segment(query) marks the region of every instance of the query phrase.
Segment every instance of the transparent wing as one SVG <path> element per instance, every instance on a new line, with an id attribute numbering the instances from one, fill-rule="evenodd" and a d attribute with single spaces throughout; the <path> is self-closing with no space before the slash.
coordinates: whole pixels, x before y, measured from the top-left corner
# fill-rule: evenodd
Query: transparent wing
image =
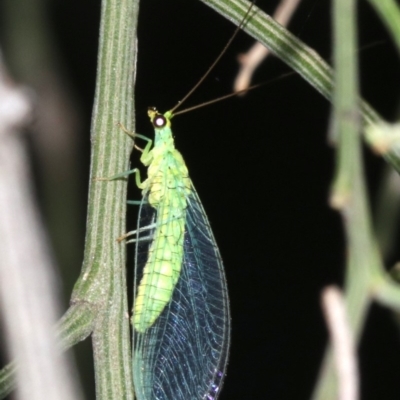
<path id="1" fill-rule="evenodd" d="M 148 256 L 148 252 L 154 235 L 156 219 L 156 211 L 148 203 L 147 196 L 145 196 L 141 202 L 139 209 L 139 217 L 134 242 L 136 243 L 135 250 L 135 268 L 134 275 L 135 273 L 134 298 L 136 298 L 136 289 L 141 277 L 142 272 Z"/>
<path id="2" fill-rule="evenodd" d="M 187 211 L 184 241 L 184 258 L 180 276 L 170 301 L 154 324 L 143 333 L 134 332 L 134 349 L 133 362 L 135 391 L 139 400 L 172 400 L 217 399 L 222 385 L 227 361 L 230 338 L 230 318 L 228 296 L 222 261 L 207 218 L 194 188 L 192 193 L 187 200 Z M 138 263 L 142 263 L 143 246 L 148 246 L 148 244 L 137 241 Z"/>

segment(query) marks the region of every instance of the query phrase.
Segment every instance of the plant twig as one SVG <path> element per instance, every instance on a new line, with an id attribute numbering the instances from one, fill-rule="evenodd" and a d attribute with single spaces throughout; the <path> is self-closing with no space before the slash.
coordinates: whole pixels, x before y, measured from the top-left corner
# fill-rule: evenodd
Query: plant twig
<path id="1" fill-rule="evenodd" d="M 262 62 L 269 54 L 269 49 L 257 41 L 247 52 L 238 56 L 240 68 L 234 82 L 234 91 L 237 92 L 248 89 L 254 72 Z M 272 17 L 280 24 L 285 27 L 287 26 L 290 21 L 300 2 L 300 0 L 281 0 Z"/>
<path id="2" fill-rule="evenodd" d="M 332 71 L 328 64 L 312 49 L 293 35 L 269 16 L 254 6 L 251 18 L 242 29 L 268 48 L 276 56 L 286 63 L 291 67 L 325 97 L 331 102 L 334 88 Z M 250 4 L 247 0 L 201 0 L 206 4 L 237 25 L 248 8 Z M 361 115 L 365 126 L 369 125 L 373 123 L 378 124 L 382 122 L 382 120 L 378 113 L 367 103 L 361 99 L 359 100 Z M 400 172 L 400 155 L 390 149 L 384 156 L 386 160 L 395 168 Z"/>
<path id="3" fill-rule="evenodd" d="M 98 64 L 91 133 L 92 141 L 91 173 L 90 178 L 86 244 L 82 272 L 71 297 L 74 304 L 90 304 L 92 310 L 96 310 L 96 320 L 92 336 L 94 355 L 97 400 L 124 399 L 133 399 L 129 321 L 126 281 L 126 247 L 116 240 L 125 230 L 127 182 L 123 180 L 107 181 L 100 181 L 95 178 L 111 176 L 128 169 L 131 142 L 121 132 L 116 123 L 122 122 L 134 133 L 134 73 L 136 66 L 136 35 L 139 0 L 102 0 Z"/>
<path id="4" fill-rule="evenodd" d="M 359 397 L 359 374 L 357 366 L 355 345 L 348 322 L 344 300 L 341 292 L 336 286 L 329 286 L 322 291 L 322 302 L 325 318 L 330 334 L 335 362 L 338 379 L 338 400 L 357 400 Z"/>
<path id="5" fill-rule="evenodd" d="M 333 13 L 334 37 L 335 75 L 336 87 L 334 96 L 333 123 L 334 134 L 338 144 L 335 179 L 333 183 L 330 201 L 332 206 L 341 213 L 345 233 L 347 240 L 347 255 L 345 289 L 346 305 L 350 326 L 356 341 L 360 336 L 369 305 L 372 299 L 371 289 L 377 276 L 383 275 L 383 268 L 372 231 L 370 212 L 365 185 L 365 180 L 361 147 L 361 129 L 358 96 L 358 90 L 356 50 L 356 0 L 335 0 Z M 338 390 L 331 358 L 328 353 L 325 359 L 313 398 L 320 400 L 336 399 Z"/>

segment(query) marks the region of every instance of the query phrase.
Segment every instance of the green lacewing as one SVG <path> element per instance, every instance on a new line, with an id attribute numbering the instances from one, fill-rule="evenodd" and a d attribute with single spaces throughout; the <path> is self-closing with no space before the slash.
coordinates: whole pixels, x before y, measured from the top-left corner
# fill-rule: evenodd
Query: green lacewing
<path id="1" fill-rule="evenodd" d="M 124 131 L 134 139 L 139 138 L 148 141 L 139 160 L 147 167 L 147 178 L 141 183 L 139 170 L 135 169 L 116 175 L 110 179 L 127 176 L 134 173 L 138 187 L 142 190 L 137 229 L 126 234 L 122 238 L 135 237 L 128 241 L 136 244 L 134 299 L 132 322 L 133 330 L 133 375 L 136 395 L 139 400 L 171 400 L 216 399 L 219 395 L 226 369 L 230 342 L 230 315 L 228 293 L 222 260 L 206 214 L 188 173 L 182 154 L 175 147 L 171 124 L 177 106 L 163 114 L 149 107 L 148 114 L 155 132 L 154 142 L 144 136 Z M 239 27 L 220 55 L 206 73 L 179 105 L 197 88 L 221 57 L 249 14 L 251 6 L 247 11 Z M 136 200 L 127 202 L 131 204 L 137 204 Z"/>
<path id="2" fill-rule="evenodd" d="M 189 175 L 183 157 L 175 148 L 171 126 L 172 113 L 159 114 L 153 107 L 148 113 L 155 131 L 154 147 L 150 140 L 142 153 L 141 160 L 148 168 L 148 178 L 138 186 L 142 189 L 143 200 L 140 206 L 138 224 L 135 234 L 136 252 L 135 269 L 140 280 L 134 294 L 135 298 L 132 321 L 133 327 L 133 372 L 136 395 L 139 400 L 168 399 L 214 399 L 218 396 L 226 368 L 230 339 L 230 318 L 228 294 L 222 260 L 206 215 Z"/>

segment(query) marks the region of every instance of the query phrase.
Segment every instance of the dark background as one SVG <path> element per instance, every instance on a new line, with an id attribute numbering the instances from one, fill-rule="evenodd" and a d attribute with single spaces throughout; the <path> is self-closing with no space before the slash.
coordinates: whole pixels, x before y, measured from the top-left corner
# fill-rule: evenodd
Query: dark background
<path id="1" fill-rule="evenodd" d="M 308 399 L 312 391 L 327 340 L 320 304 L 321 289 L 328 284 L 342 284 L 345 249 L 340 216 L 328 207 L 328 195 L 334 167 L 333 151 L 326 139 L 329 125 L 329 103 L 297 75 L 254 91 L 241 98 L 235 98 L 177 117 L 174 121 L 175 140 L 187 163 L 191 176 L 207 213 L 224 260 L 231 299 L 232 321 L 232 345 L 227 377 L 220 399 Z M 136 93 L 137 132 L 153 135 L 146 113 L 147 107 L 155 105 L 163 112 L 176 104 L 207 69 L 233 32 L 233 25 L 197 0 L 146 0 L 141 3 L 139 22 L 139 45 Z M 77 96 L 85 128 L 76 153 L 76 161 L 80 167 L 81 208 L 75 212 L 82 220 L 80 251 L 83 255 L 86 199 L 90 153 L 89 130 L 96 72 L 97 40 L 100 9 L 99 1 L 55 1 L 49 2 L 49 15 L 66 76 Z M 387 119 L 395 120 L 398 101 L 399 73 L 397 55 L 382 25 L 367 3 L 362 1 L 359 8 L 361 87 L 363 96 Z M 400 350 L 398 333 L 391 314 L 381 307 L 373 306 L 368 318 L 361 343 L 360 356 L 363 399 L 399 399 Z M 290 27 L 291 31 L 329 60 L 331 43 L 330 30 L 330 3 L 322 0 L 304 0 Z M 237 69 L 236 56 L 250 46 L 253 40 L 242 32 L 207 81 L 187 103 L 192 105 L 229 93 Z M 366 150 L 367 169 L 372 206 L 374 204 L 383 162 Z M 272 56 L 257 72 L 255 82 L 273 80 L 290 69 Z M 259 0 L 256 4 L 268 13 L 273 11 L 276 1 Z M 87 372 L 84 379 L 88 389 L 88 398 L 93 398 L 93 377 Z M 80 264 L 74 267 L 68 281 L 73 282 L 78 276 Z M 140 195 L 131 181 L 131 199 Z M 135 225 L 135 210 L 131 208 L 129 225 Z M 68 298 L 73 287 L 67 284 L 64 290 Z M 388 266 L 396 260 L 396 254 L 392 254 Z M 81 363 L 90 364 L 87 353 Z M 38 176 L 38 195 L 40 199 L 40 176 Z"/>

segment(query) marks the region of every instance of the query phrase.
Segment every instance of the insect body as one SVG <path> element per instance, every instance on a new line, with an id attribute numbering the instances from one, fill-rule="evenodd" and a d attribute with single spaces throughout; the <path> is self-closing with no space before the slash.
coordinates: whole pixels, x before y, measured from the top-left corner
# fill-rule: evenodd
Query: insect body
<path id="1" fill-rule="evenodd" d="M 132 323 L 134 328 L 133 341 L 133 370 L 136 395 L 139 400 L 175 400 L 216 399 L 220 390 L 226 367 L 230 338 L 230 321 L 228 297 L 222 261 L 206 215 L 188 174 L 188 170 L 180 153 L 175 148 L 171 128 L 172 113 L 159 114 L 153 107 L 148 113 L 155 130 L 154 146 L 150 151 L 151 141 L 146 146 L 140 159 L 148 168 L 148 178 L 138 185 L 142 189 L 143 197 L 136 233 L 136 275 L 142 274 L 135 296 Z"/>
<path id="2" fill-rule="evenodd" d="M 180 274 L 183 258 L 183 248 L 187 203 L 186 199 L 189 195 L 191 190 L 191 184 L 186 166 L 180 153 L 175 149 L 170 127 L 170 116 L 166 117 L 160 115 L 153 109 L 149 109 L 149 116 L 156 129 L 155 143 L 153 149 L 143 153 L 141 160 L 148 167 L 148 178 L 140 186 L 143 190 L 143 195 L 147 196 L 149 204 L 157 211 L 156 227 L 148 253 L 148 257 L 135 301 L 133 321 L 134 327 L 138 332 L 143 332 L 153 324 L 169 301 Z"/>

